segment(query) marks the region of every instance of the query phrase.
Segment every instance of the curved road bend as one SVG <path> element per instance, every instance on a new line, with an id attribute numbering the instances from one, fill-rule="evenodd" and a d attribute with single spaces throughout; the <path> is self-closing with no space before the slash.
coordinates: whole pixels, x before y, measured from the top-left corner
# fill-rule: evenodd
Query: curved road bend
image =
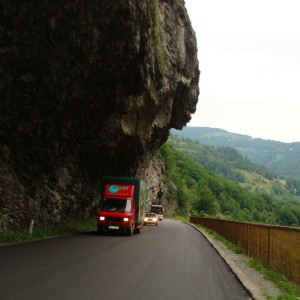
<path id="1" fill-rule="evenodd" d="M 117 299 L 162 300 L 186 300 L 199 299 L 204 300 L 251 299 L 222 259 L 199 232 L 192 227 L 179 221 L 165 219 L 156 226 L 143 227 L 142 232 L 131 237 L 116 235 L 99 236 L 94 233 L 83 234 L 0 247 L 0 299 L 31 299 L 55 300 L 82 299 L 113 300 Z"/>

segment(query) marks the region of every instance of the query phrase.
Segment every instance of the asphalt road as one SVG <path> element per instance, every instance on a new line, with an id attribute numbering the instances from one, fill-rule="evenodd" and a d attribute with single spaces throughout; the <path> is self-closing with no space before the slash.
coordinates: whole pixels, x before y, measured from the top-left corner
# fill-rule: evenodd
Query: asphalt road
<path id="1" fill-rule="evenodd" d="M 0 247 L 0 299 L 6 300 L 13 299 L 32 300 L 36 299 L 51 300 L 85 299 L 110 300 L 120 299 L 143 300 L 153 299 L 164 300 L 182 300 L 197 299 L 206 300 L 249 299 L 249 296 L 224 262 L 207 241 L 196 229 L 179 221 L 165 219 L 156 226 L 144 226 L 141 234 L 136 234 L 131 237 L 118 235 L 99 236 L 95 233 L 88 233 Z"/>

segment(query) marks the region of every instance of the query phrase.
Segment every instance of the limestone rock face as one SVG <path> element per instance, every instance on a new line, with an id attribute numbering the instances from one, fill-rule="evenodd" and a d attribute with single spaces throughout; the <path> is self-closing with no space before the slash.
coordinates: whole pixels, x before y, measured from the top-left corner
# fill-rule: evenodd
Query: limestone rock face
<path id="1" fill-rule="evenodd" d="M 99 179 L 102 175 L 147 177 L 154 152 L 167 140 L 170 128 L 180 129 L 187 123 L 195 110 L 199 92 L 198 86 L 199 76 L 196 41 L 184 4 L 183 0 L 93 0 L 35 1 L 0 0 L 1 8 L 0 38 L 1 42 L 0 113 L 0 232 L 26 228 L 32 218 L 41 227 L 75 218 L 85 217 L 93 213 L 97 204 Z"/>

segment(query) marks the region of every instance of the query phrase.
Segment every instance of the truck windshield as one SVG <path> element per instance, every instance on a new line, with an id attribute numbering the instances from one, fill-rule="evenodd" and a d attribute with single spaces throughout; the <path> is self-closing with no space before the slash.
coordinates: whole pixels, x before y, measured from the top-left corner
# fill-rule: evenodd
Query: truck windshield
<path id="1" fill-rule="evenodd" d="M 110 199 L 104 198 L 103 201 L 102 206 L 102 210 L 109 211 L 129 212 L 131 211 L 131 200 L 126 199 L 128 200 L 121 199 L 123 200 L 108 198 Z"/>
<path id="2" fill-rule="evenodd" d="M 150 212 L 158 214 L 163 214 L 163 206 L 157 205 L 152 205 L 150 208 Z"/>

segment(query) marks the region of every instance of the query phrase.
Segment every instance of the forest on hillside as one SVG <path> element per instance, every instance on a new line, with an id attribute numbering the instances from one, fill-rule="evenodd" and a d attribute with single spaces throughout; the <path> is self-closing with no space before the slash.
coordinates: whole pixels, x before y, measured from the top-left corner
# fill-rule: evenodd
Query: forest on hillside
<path id="1" fill-rule="evenodd" d="M 169 143 L 175 148 L 190 157 L 195 161 L 205 166 L 210 170 L 223 175 L 229 179 L 243 184 L 248 189 L 256 191 L 267 191 L 273 196 L 278 196 L 288 199 L 292 196 L 300 196 L 300 180 L 288 178 L 283 178 L 272 171 L 268 170 L 265 166 L 254 164 L 248 157 L 244 156 L 234 149 L 230 147 L 226 147 L 214 146 L 202 144 L 197 140 L 181 137 L 175 134 L 171 134 L 169 138 Z"/>
<path id="2" fill-rule="evenodd" d="M 165 164 L 166 170 L 166 175 L 170 189 L 174 191 L 170 196 L 170 201 L 176 205 L 178 215 L 190 215 L 217 217 L 235 220 L 290 226 L 300 226 L 300 202 L 299 197 L 281 197 L 277 195 L 249 190 L 241 186 L 240 183 L 208 169 L 208 167 L 196 160 L 196 154 L 193 158 L 173 147 L 170 140 L 160 148 L 159 152 Z M 228 151 L 229 155 L 232 152 Z"/>

